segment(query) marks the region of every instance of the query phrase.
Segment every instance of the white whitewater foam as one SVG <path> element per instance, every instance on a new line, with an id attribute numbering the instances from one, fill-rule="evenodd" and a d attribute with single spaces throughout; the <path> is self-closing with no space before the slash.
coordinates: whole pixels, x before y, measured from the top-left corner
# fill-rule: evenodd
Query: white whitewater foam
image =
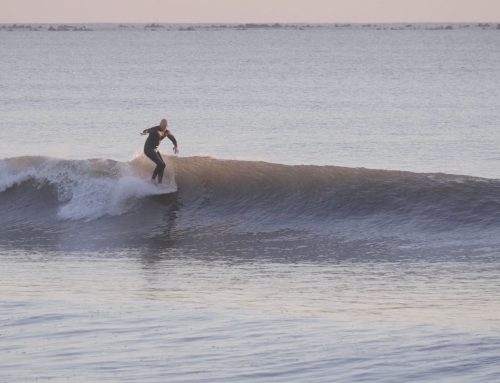
<path id="1" fill-rule="evenodd" d="M 152 195 L 163 194 L 169 191 L 175 192 L 175 188 L 167 189 L 162 189 L 151 183 L 139 178 L 130 176 L 127 176 L 116 179 L 106 178 L 86 180 L 88 182 L 78 182 L 71 187 L 71 198 L 65 205 L 61 207 L 58 214 L 61 218 L 66 219 L 79 220 L 77 219 L 92 220 L 107 215 L 113 216 L 120 215 L 128 211 L 131 207 L 130 202 L 131 200 Z"/>
<path id="2" fill-rule="evenodd" d="M 84 160 L 76 161 L 53 159 L 45 159 L 36 161 L 20 170 L 15 169 L 4 161 L 0 161 L 0 192 L 31 179 L 35 181 L 39 186 L 48 183 L 56 187 L 58 200 L 63 204 L 59 209 L 58 214 L 61 219 L 90 221 L 105 216 L 117 216 L 125 213 L 133 207 L 133 201 L 147 196 L 163 194 L 176 191 L 175 182 L 166 186 L 159 187 L 150 181 L 135 175 L 128 163 L 113 163 L 113 166 L 107 166 L 106 161 L 94 161 Z"/>

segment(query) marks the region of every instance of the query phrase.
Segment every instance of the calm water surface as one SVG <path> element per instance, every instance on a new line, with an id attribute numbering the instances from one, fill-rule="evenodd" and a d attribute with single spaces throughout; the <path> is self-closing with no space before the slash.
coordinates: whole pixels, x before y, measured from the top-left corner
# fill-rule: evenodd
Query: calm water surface
<path id="1" fill-rule="evenodd" d="M 410 262 L 396 263 L 382 262 L 296 263 L 237 261 L 225 258 L 204 260 L 167 252 L 153 256 L 146 251 L 142 255 L 84 254 L 2 252 L 1 311 L 3 365 L 0 377 L 7 381 L 152 381 L 410 381 L 496 381 L 500 376 L 498 368 L 500 287 L 497 262 Z"/>

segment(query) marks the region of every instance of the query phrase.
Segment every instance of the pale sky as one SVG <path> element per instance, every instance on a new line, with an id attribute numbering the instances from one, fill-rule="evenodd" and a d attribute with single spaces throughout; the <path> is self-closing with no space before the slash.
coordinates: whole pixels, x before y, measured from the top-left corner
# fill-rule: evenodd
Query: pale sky
<path id="1" fill-rule="evenodd" d="M 118 22 L 161 22 L 165 23 L 230 22 L 406 22 L 500 22 L 500 0 L 0 0 L 0 23 L 23 23 L 32 22 L 37 23 Z"/>

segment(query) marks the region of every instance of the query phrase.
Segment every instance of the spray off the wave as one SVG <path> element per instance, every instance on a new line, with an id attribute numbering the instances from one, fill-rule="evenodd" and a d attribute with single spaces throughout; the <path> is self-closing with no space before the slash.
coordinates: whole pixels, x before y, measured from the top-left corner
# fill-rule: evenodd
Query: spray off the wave
<path id="1" fill-rule="evenodd" d="M 127 163 L 122 163 L 110 160 L 93 159 L 89 160 L 69 160 L 41 157 L 20 157 L 0 161 L 0 193 L 8 189 L 18 187 L 23 183 L 30 182 L 33 196 L 44 186 L 50 185 L 54 189 L 58 203 L 58 216 L 62 219 L 91 221 L 107 215 L 114 216 L 126 213 L 130 207 L 130 201 L 148 196 L 176 192 L 175 180 L 173 174 L 166 178 L 167 184 L 161 188 L 151 182 L 145 175 L 148 170 L 148 164 L 141 157 Z"/>

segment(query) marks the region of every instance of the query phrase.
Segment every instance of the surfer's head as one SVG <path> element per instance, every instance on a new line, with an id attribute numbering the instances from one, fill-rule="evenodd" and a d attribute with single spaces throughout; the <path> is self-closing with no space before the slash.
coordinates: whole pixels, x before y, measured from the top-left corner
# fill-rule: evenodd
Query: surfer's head
<path id="1" fill-rule="evenodd" d="M 167 128 L 168 124 L 168 123 L 167 119 L 162 119 L 160 123 L 160 126 L 161 130 L 165 130 Z"/>

